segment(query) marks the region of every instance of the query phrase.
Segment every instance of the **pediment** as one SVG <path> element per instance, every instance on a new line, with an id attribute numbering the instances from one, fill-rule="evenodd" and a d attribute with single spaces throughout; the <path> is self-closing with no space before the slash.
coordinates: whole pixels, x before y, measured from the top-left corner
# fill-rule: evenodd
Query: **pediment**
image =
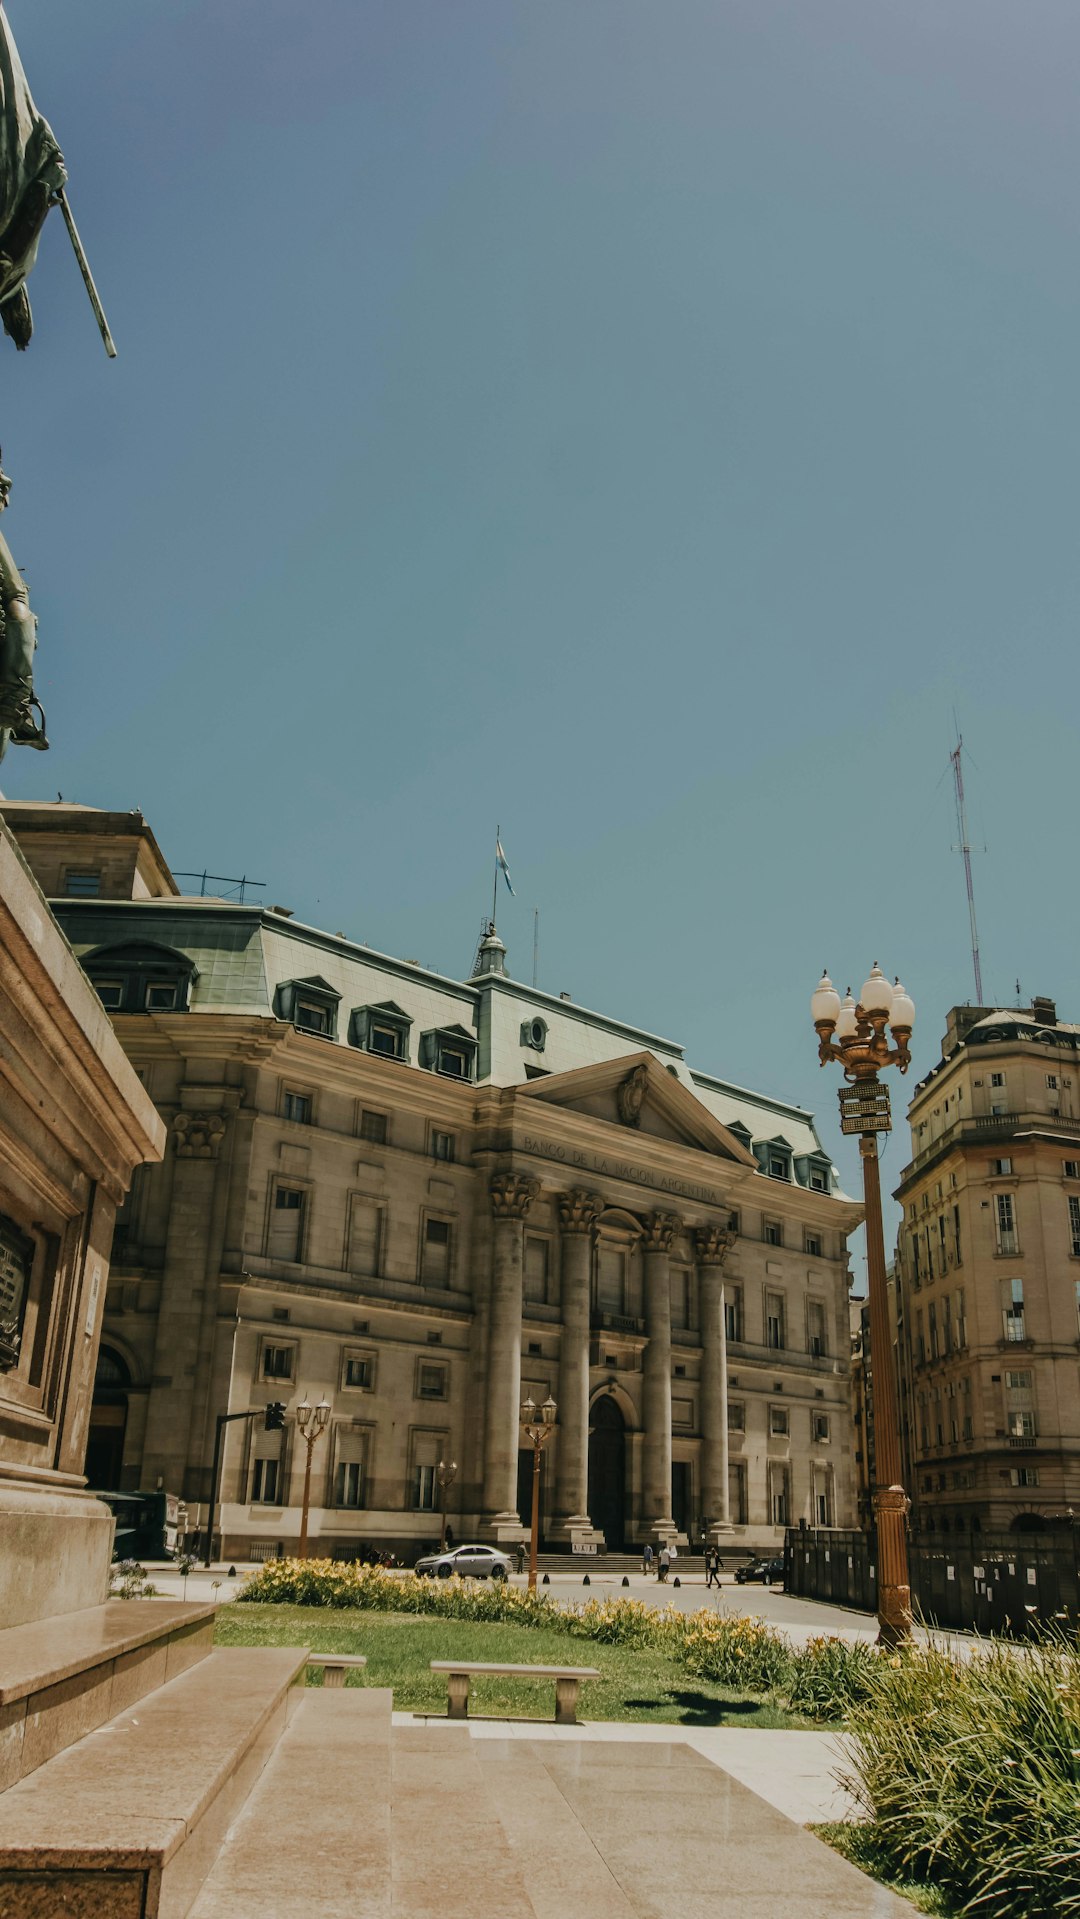
<path id="1" fill-rule="evenodd" d="M 757 1162 L 742 1140 L 706 1109 L 702 1102 L 649 1052 L 642 1052 L 531 1081 L 515 1090 L 518 1097 L 586 1115 L 616 1127 L 627 1142 L 636 1136 L 656 1138 L 721 1157 L 756 1170 Z"/>

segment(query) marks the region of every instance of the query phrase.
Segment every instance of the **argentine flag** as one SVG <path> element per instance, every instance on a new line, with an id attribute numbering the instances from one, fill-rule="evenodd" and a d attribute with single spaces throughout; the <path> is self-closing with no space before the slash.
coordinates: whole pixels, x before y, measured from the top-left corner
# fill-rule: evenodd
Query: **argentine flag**
<path id="1" fill-rule="evenodd" d="M 511 896 L 516 897 L 510 877 L 507 863 L 501 840 L 497 833 L 496 852 L 496 861 L 497 867 L 501 872 Z"/>

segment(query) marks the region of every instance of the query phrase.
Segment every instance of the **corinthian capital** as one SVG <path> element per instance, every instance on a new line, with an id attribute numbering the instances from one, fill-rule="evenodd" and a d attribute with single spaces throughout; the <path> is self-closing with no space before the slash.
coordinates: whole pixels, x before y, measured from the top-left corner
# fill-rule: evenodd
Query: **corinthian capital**
<path id="1" fill-rule="evenodd" d="M 710 1224 L 696 1229 L 694 1236 L 695 1256 L 699 1265 L 722 1266 L 736 1238 L 735 1232 L 729 1228 Z"/>
<path id="2" fill-rule="evenodd" d="M 644 1252 L 655 1252 L 670 1253 L 675 1236 L 681 1230 L 682 1220 L 677 1214 L 667 1212 L 656 1211 L 648 1215 L 644 1223 L 642 1245 Z"/>
<path id="3" fill-rule="evenodd" d="M 601 1196 L 579 1187 L 559 1195 L 558 1202 L 561 1233 L 569 1235 L 589 1233 L 599 1214 L 603 1211 L 605 1202 Z"/>
<path id="4" fill-rule="evenodd" d="M 515 1171 L 496 1172 L 490 1180 L 490 1191 L 493 1213 L 496 1219 L 517 1219 L 524 1220 L 539 1189 L 539 1180 Z"/>
<path id="5" fill-rule="evenodd" d="M 173 1124 L 177 1156 L 187 1158 L 217 1159 L 226 1128 L 226 1116 L 219 1112 L 204 1112 L 181 1110 L 175 1116 Z"/>

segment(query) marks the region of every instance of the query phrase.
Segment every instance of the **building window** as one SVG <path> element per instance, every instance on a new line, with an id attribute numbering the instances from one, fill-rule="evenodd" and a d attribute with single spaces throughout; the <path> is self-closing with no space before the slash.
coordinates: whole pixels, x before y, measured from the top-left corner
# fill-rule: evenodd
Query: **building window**
<path id="1" fill-rule="evenodd" d="M 382 1208 L 377 1202 L 355 1194 L 350 1204 L 347 1262 L 349 1272 L 365 1276 L 378 1276 L 380 1269 L 382 1222 Z"/>
<path id="2" fill-rule="evenodd" d="M 343 1362 L 341 1385 L 345 1389 L 370 1391 L 374 1388 L 375 1368 L 375 1360 L 372 1354 L 364 1354 L 346 1353 Z"/>
<path id="3" fill-rule="evenodd" d="M 436 1469 L 435 1465 L 417 1465 L 412 1470 L 412 1505 L 415 1510 L 432 1511 L 437 1510 L 437 1495 L 438 1491 Z"/>
<path id="4" fill-rule="evenodd" d="M 363 1505 L 362 1493 L 363 1489 L 362 1461 L 358 1459 L 339 1459 L 335 1471 L 334 1502 L 336 1507 L 357 1509 Z"/>
<path id="5" fill-rule="evenodd" d="M 1039 1485 L 1039 1470 L 1035 1467 L 1025 1466 L 1010 1469 L 1010 1483 L 1015 1487 L 1034 1487 Z"/>
<path id="6" fill-rule="evenodd" d="M 453 1163 L 455 1159 L 455 1136 L 448 1132 L 433 1130 L 431 1136 L 431 1148 L 434 1159 L 446 1163 Z"/>
<path id="7" fill-rule="evenodd" d="M 939 1340 L 936 1302 L 930 1302 L 928 1309 L 928 1317 L 930 1356 L 932 1360 L 939 1357 Z"/>
<path id="8" fill-rule="evenodd" d="M 284 982 L 275 991 L 275 1010 L 279 1018 L 291 1023 L 299 1030 L 313 1035 L 331 1038 L 336 1037 L 337 1011 L 341 996 L 327 981 L 317 975 L 304 979 Z"/>
<path id="9" fill-rule="evenodd" d="M 385 1114 L 370 1109 L 363 1109 L 360 1116 L 359 1137 L 366 1142 L 379 1145 L 386 1145 L 388 1134 L 388 1120 Z"/>
<path id="10" fill-rule="evenodd" d="M 1052 1091 L 1057 1091 L 1059 1086 L 1058 1076 L 1055 1074 L 1047 1074 L 1045 1077 L 1046 1089 Z"/>
<path id="11" fill-rule="evenodd" d="M 1006 1341 L 1014 1343 L 1022 1341 L 1026 1338 L 1023 1289 L 1023 1282 L 1020 1278 L 1004 1282 L 1002 1311 L 1003 1327 L 1003 1335 Z"/>
<path id="12" fill-rule="evenodd" d="M 808 1352 L 815 1357 L 823 1357 L 827 1354 L 826 1321 L 825 1305 L 821 1302 L 812 1300 L 807 1304 L 808 1340 Z"/>
<path id="13" fill-rule="evenodd" d="M 813 1416 L 813 1441 L 818 1444 L 830 1444 L 830 1428 L 829 1415 L 816 1413 Z"/>
<path id="14" fill-rule="evenodd" d="M 146 983 L 144 1002 L 147 1012 L 177 1010 L 179 987 L 176 981 L 167 982 L 150 982 Z"/>
<path id="15" fill-rule="evenodd" d="M 789 1522 L 789 1481 L 787 1468 L 773 1465 L 770 1469 L 769 1475 L 771 1520 L 774 1526 L 786 1527 Z"/>
<path id="16" fill-rule="evenodd" d="M 310 1124 L 312 1119 L 313 1102 L 310 1094 L 302 1093 L 286 1090 L 284 1094 L 284 1117 L 288 1120 L 302 1124 Z"/>
<path id="17" fill-rule="evenodd" d="M 299 1029 L 309 1033 L 325 1036 L 330 1034 L 331 1027 L 331 1014 L 329 1009 L 322 1003 L 298 996 L 294 1011 L 294 1023 Z"/>
<path id="18" fill-rule="evenodd" d="M 463 1027 L 455 1026 L 444 1029 L 437 1029 L 422 1034 L 420 1044 L 420 1064 L 429 1070 L 455 1079 L 471 1081 L 475 1075 L 476 1041 Z"/>
<path id="19" fill-rule="evenodd" d="M 808 1255 L 815 1257 L 823 1257 L 823 1242 L 820 1234 L 812 1233 L 807 1233 L 805 1239 L 805 1250 Z"/>
<path id="20" fill-rule="evenodd" d="M 98 898 L 101 893 L 101 870 L 81 869 L 68 869 L 65 875 L 64 894 L 70 898 Z"/>
<path id="21" fill-rule="evenodd" d="M 672 1326 L 682 1331 L 689 1329 L 691 1320 L 690 1273 L 685 1267 L 671 1266 L 670 1271 L 670 1316 Z"/>
<path id="22" fill-rule="evenodd" d="M 782 1246 L 782 1228 L 780 1222 L 767 1220 L 763 1224 L 763 1237 L 766 1244 L 776 1247 Z"/>
<path id="23" fill-rule="evenodd" d="M 520 1030 L 520 1043 L 523 1048 L 528 1048 L 537 1052 L 544 1052 L 548 1030 L 547 1024 L 541 1017 L 534 1017 L 522 1022 Z"/>
<path id="24" fill-rule="evenodd" d="M 769 1412 L 769 1431 L 771 1436 L 788 1436 L 790 1428 L 788 1408 L 771 1406 Z"/>
<path id="25" fill-rule="evenodd" d="M 962 1263 L 961 1226 L 959 1206 L 953 1206 L 953 1224 L 954 1258 L 956 1266 L 959 1267 Z"/>
<path id="26" fill-rule="evenodd" d="M 428 1218 L 424 1221 L 421 1258 L 421 1283 L 444 1287 L 449 1284 L 452 1235 L 450 1223 L 444 1219 Z"/>
<path id="27" fill-rule="evenodd" d="M 1000 1255 L 1015 1255 L 1018 1251 L 1018 1245 L 1014 1202 L 1012 1194 L 1003 1193 L 994 1195 L 997 1242 L 997 1249 Z"/>
<path id="28" fill-rule="evenodd" d="M 820 1527 L 827 1528 L 832 1526 L 831 1482 L 829 1478 L 819 1476 L 815 1486 L 814 1503 L 816 1524 Z"/>
<path id="29" fill-rule="evenodd" d="M 743 1340 L 742 1324 L 743 1318 L 741 1288 L 726 1286 L 724 1298 L 725 1331 L 727 1340 L 738 1343 Z"/>
<path id="30" fill-rule="evenodd" d="M 1069 1195 L 1068 1204 L 1071 1250 L 1072 1256 L 1080 1256 L 1080 1197 Z"/>
<path id="31" fill-rule="evenodd" d="M 1036 1435 L 1036 1425 L 1034 1413 L 1029 1411 L 1010 1410 L 1007 1415 L 1009 1438 L 1033 1439 Z"/>
<path id="32" fill-rule="evenodd" d="M 770 1152 L 768 1159 L 768 1176 L 776 1179 L 785 1180 L 789 1179 L 789 1167 L 786 1157 Z"/>
<path id="33" fill-rule="evenodd" d="M 279 1462 L 278 1458 L 256 1458 L 252 1464 L 251 1504 L 278 1505 Z"/>
<path id="34" fill-rule="evenodd" d="M 994 1089 L 1004 1089 L 1006 1084 L 1006 1077 L 1004 1072 L 995 1072 L 990 1074 L 990 1086 Z"/>
<path id="35" fill-rule="evenodd" d="M 546 1304 L 548 1299 L 550 1252 L 549 1242 L 542 1237 L 527 1235 L 525 1240 L 524 1257 L 524 1298 L 528 1303 Z"/>
<path id="36" fill-rule="evenodd" d="M 295 1261 L 301 1257 L 306 1195 L 301 1189 L 276 1184 L 273 1194 L 268 1242 L 268 1255 L 274 1258 Z"/>
<path id="37" fill-rule="evenodd" d="M 409 1037 L 412 1021 L 402 1008 L 392 1001 L 378 1005 L 353 1009 L 350 1021 L 350 1042 L 358 1048 L 385 1058 L 407 1061 L 409 1053 Z"/>
<path id="38" fill-rule="evenodd" d="M 769 1348 L 780 1350 L 786 1347 L 784 1297 L 770 1292 L 766 1297 L 766 1344 Z"/>
<path id="39" fill-rule="evenodd" d="M 826 1193 L 829 1189 L 829 1181 L 827 1172 L 820 1168 L 812 1168 L 810 1174 L 810 1189 Z"/>
<path id="40" fill-rule="evenodd" d="M 291 1381 L 294 1376 L 294 1346 L 268 1345 L 263 1347 L 263 1358 L 262 1377 L 264 1381 Z"/>
<path id="41" fill-rule="evenodd" d="M 729 1432 L 742 1434 L 745 1430 L 745 1408 L 742 1402 L 728 1400 L 727 1427 Z"/>
<path id="42" fill-rule="evenodd" d="M 436 1400 L 446 1399 L 447 1393 L 447 1368 L 444 1363 L 426 1362 L 419 1362 L 417 1373 L 416 1396 L 423 1399 Z"/>
<path id="43" fill-rule="evenodd" d="M 991 1176 L 1000 1177 L 1012 1176 L 1012 1157 L 990 1159 L 989 1168 Z"/>
<path id="44" fill-rule="evenodd" d="M 121 1011 L 124 995 L 124 983 L 122 979 L 114 978 L 92 978 L 92 983 L 105 1009 L 111 1011 Z"/>
<path id="45" fill-rule="evenodd" d="M 82 958 L 84 969 L 107 1009 L 135 1014 L 157 1011 L 186 1011 L 192 982 L 198 977 L 192 960 L 182 952 L 149 942 L 102 947 Z"/>

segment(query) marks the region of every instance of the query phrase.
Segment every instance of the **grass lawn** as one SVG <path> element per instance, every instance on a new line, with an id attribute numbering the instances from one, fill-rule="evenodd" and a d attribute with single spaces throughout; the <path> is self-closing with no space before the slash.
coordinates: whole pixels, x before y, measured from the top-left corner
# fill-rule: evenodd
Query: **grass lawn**
<path id="1" fill-rule="evenodd" d="M 868 1875 L 876 1879 L 898 1896 L 907 1899 L 917 1911 L 938 1919 L 960 1919 L 956 1909 L 937 1888 L 897 1876 L 885 1866 L 866 1828 L 859 1823 L 849 1822 L 811 1825 L 810 1830 Z"/>
<path id="2" fill-rule="evenodd" d="M 447 1676 L 429 1672 L 430 1659 L 593 1666 L 602 1676 L 582 1686 L 578 1713 L 582 1719 L 678 1723 L 693 1726 L 738 1725 L 761 1728 L 803 1727 L 810 1723 L 767 1700 L 738 1694 L 691 1675 L 661 1654 L 570 1637 L 565 1633 L 517 1626 L 343 1609 L 231 1603 L 217 1613 L 217 1645 L 305 1645 L 318 1652 L 336 1651 L 366 1654 L 369 1663 L 363 1672 L 347 1675 L 347 1683 L 392 1688 L 396 1710 L 446 1712 Z M 554 1713 L 554 1682 L 490 1678 L 472 1681 L 470 1707 L 475 1713 L 552 1720 Z"/>

